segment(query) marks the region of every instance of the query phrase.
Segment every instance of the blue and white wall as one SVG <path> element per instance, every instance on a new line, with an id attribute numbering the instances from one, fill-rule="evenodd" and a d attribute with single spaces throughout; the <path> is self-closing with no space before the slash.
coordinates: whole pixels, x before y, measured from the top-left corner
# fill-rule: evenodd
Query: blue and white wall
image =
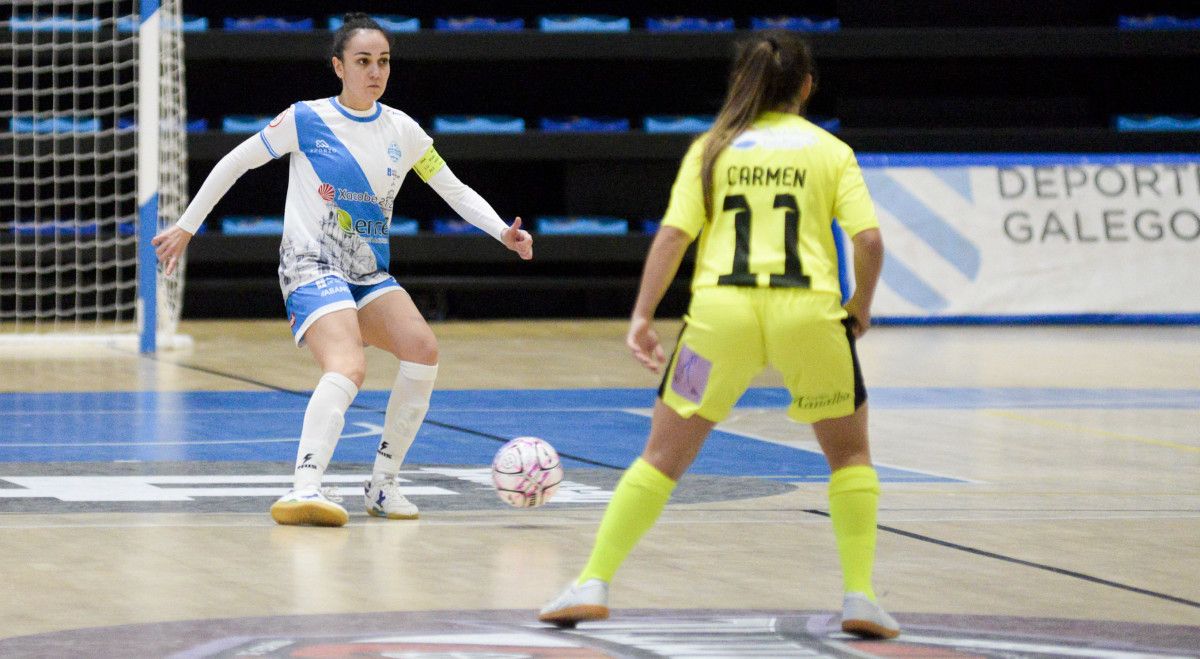
<path id="1" fill-rule="evenodd" d="M 888 253 L 873 314 L 902 321 L 974 319 L 982 322 L 1012 320 L 1145 320 L 1167 322 L 1200 322 L 1200 155 L 1042 155 L 1026 154 L 926 155 L 861 155 L 860 162 L 877 207 Z"/>

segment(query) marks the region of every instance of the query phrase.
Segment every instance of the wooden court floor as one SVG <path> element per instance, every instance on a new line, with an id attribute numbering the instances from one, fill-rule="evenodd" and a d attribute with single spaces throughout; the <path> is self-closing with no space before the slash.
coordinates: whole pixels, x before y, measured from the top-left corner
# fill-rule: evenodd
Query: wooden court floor
<path id="1" fill-rule="evenodd" d="M 1131 644 L 1073 656 L 1158 656 L 1146 648 L 1170 648 L 1172 657 L 1200 654 L 1200 327 L 907 327 L 879 326 L 860 341 L 859 352 L 870 394 L 873 455 L 878 464 L 943 477 L 945 481 L 886 482 L 881 501 L 876 587 L 881 601 L 903 624 L 984 629 L 1014 636 L 1007 653 L 974 656 L 1038 656 L 1021 634 L 1037 636 L 1057 624 L 1074 629 L 1064 647 L 1084 647 L 1093 630 L 1117 630 Z M 539 510 L 445 509 L 426 505 L 417 523 L 371 520 L 350 497 L 351 524 L 341 530 L 275 527 L 261 498 L 262 510 L 125 511 L 52 503 L 30 513 L 0 495 L 0 655 L 87 656 L 104 646 L 57 645 L 65 631 L 242 619 L 285 628 L 296 616 L 410 614 L 423 621 L 501 620 L 520 627 L 581 568 L 603 506 L 549 505 Z M 840 583 L 823 482 L 775 483 L 782 492 L 672 503 L 618 575 L 611 594 L 615 625 L 690 611 L 834 613 L 840 607 Z M 146 358 L 113 346 L 64 349 L 0 347 L 0 464 L 8 475 L 38 465 L 4 444 L 34 445 L 21 425 L 29 418 L 4 399 L 20 393 L 103 392 L 258 392 L 310 390 L 319 374 L 307 353 L 293 347 L 284 322 L 185 322 L 194 347 Z M 550 390 L 654 388 L 658 380 L 627 357 L 620 321 L 443 322 L 434 326 L 442 350 L 438 390 L 537 390 Z M 810 429 L 787 422 L 780 409 L 741 406 L 719 429 L 768 444 L 817 451 Z M 396 367 L 391 356 L 371 350 L 365 391 L 388 389 Z M 184 642 L 160 626 L 144 647 L 128 646 L 130 656 L 151 656 Z M 516 400 L 500 413 L 512 427 L 521 428 L 522 404 Z M 849 656 L 890 656 L 843 645 L 827 652 Z M 754 386 L 779 387 L 778 376 L 766 372 Z M 659 334 L 674 338 L 679 323 L 662 321 Z M 0 477 L 0 491 L 18 486 Z"/>

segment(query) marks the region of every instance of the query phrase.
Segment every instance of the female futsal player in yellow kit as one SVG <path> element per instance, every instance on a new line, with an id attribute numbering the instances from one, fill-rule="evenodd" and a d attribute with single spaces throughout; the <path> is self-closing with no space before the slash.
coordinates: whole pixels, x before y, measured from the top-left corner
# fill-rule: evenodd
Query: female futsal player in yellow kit
<path id="1" fill-rule="evenodd" d="M 565 626 L 608 617 L 608 586 L 620 564 L 661 513 L 680 476 L 688 469 L 715 424 L 725 418 L 751 381 L 768 363 L 779 370 L 793 399 L 787 414 L 795 421 L 811 423 L 830 466 L 829 506 L 844 578 L 842 630 L 867 638 L 897 637 L 899 624 L 876 603 L 872 585 L 879 484 L 869 453 L 866 396 L 854 343 L 870 327 L 870 306 L 882 266 L 883 248 L 874 209 L 852 149 L 800 115 L 814 90 L 813 61 L 807 43 L 788 32 L 762 32 L 741 45 L 731 75 L 727 98 L 710 131 L 692 145 L 681 165 L 662 226 L 648 255 L 626 342 L 637 359 L 655 373 L 667 361 L 651 320 L 690 243 L 699 236 L 691 303 L 679 341 L 666 369 L 645 450 L 621 478 L 601 523 L 591 557 L 575 583 L 540 611 L 540 620 Z M 843 308 L 832 225 L 833 217 L 853 240 L 856 289 Z"/>

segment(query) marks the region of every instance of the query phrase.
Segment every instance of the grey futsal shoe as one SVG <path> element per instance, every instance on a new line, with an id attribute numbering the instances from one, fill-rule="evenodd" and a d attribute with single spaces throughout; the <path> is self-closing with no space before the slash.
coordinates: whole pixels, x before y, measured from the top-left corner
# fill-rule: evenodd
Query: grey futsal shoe
<path id="1" fill-rule="evenodd" d="M 574 628 L 579 621 L 602 620 L 609 618 L 608 597 L 608 583 L 598 579 L 589 579 L 583 583 L 570 585 L 556 598 L 540 610 L 539 621 L 551 623 L 560 627 Z"/>
<path id="2" fill-rule="evenodd" d="M 842 631 L 864 638 L 875 639 L 889 639 L 897 637 L 900 633 L 899 624 L 875 602 L 860 593 L 845 593 L 841 626 Z"/>

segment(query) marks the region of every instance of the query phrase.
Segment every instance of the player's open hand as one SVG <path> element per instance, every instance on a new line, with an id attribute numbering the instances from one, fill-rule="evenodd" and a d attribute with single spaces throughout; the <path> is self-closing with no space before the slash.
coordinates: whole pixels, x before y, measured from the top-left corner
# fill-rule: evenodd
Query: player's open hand
<path id="1" fill-rule="evenodd" d="M 515 252 L 524 260 L 529 260 L 533 258 L 533 239 L 530 233 L 521 229 L 522 221 L 520 217 L 516 217 L 512 225 L 503 231 L 501 235 L 501 240 L 506 247 Z"/>
<path id="2" fill-rule="evenodd" d="M 627 345 L 636 359 L 645 367 L 653 373 L 659 373 L 661 368 L 666 361 L 666 357 L 657 334 L 653 327 L 651 319 L 635 316 L 631 321 L 626 340 Z"/>
<path id="3" fill-rule="evenodd" d="M 164 274 L 168 276 L 172 275 L 176 269 L 193 235 L 177 225 L 173 225 L 162 231 L 150 241 L 155 248 L 158 260 L 164 267 Z"/>

